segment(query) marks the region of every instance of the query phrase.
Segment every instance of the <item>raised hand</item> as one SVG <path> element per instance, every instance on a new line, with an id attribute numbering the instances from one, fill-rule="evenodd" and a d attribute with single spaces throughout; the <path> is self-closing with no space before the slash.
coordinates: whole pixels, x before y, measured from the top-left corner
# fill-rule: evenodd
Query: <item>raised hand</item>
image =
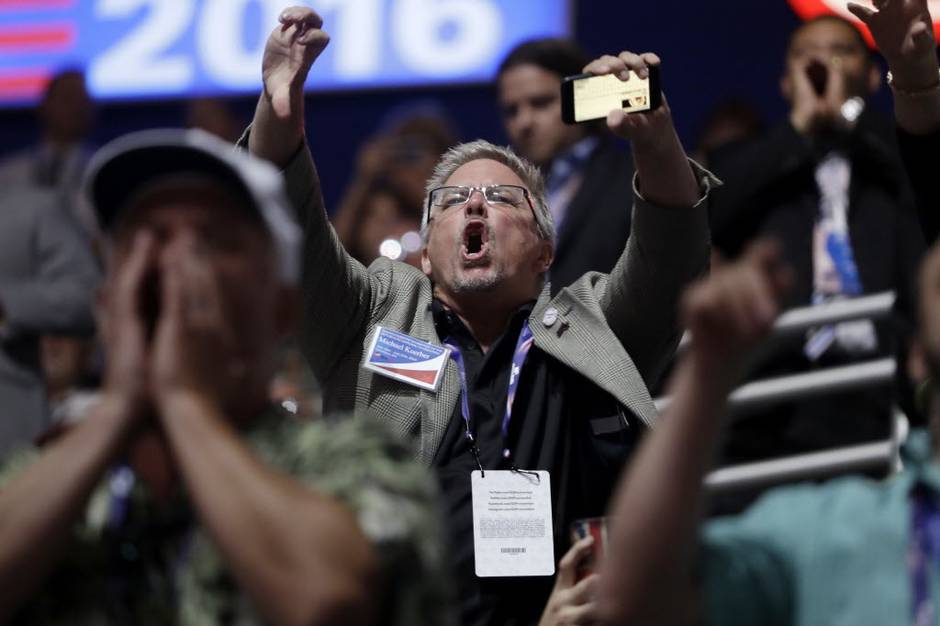
<path id="1" fill-rule="evenodd" d="M 848 3 L 848 9 L 869 28 L 881 52 L 885 57 L 894 76 L 894 83 L 899 89 L 916 90 L 931 86 L 938 82 L 938 66 L 933 24 L 928 8 L 928 0 L 874 0 L 875 10 L 852 2 Z"/>
<path id="2" fill-rule="evenodd" d="M 317 13 L 307 7 L 290 7 L 282 12 L 279 19 L 281 24 L 273 30 L 266 43 L 262 65 L 262 72 L 265 95 L 270 101 L 278 118 L 289 118 L 293 112 L 291 96 L 302 92 L 307 75 L 313 63 L 329 42 L 329 35 L 322 29 L 323 21 Z"/>
<path id="3" fill-rule="evenodd" d="M 104 387 L 105 396 L 117 401 L 118 406 L 130 416 L 138 417 L 146 413 L 150 406 L 148 343 L 152 320 L 156 315 L 156 298 L 151 298 L 151 288 L 155 287 L 156 249 L 153 235 L 146 231 L 140 231 L 129 245 L 126 261 L 111 282 L 102 312 L 102 322 L 108 348 Z"/>
<path id="4" fill-rule="evenodd" d="M 778 313 L 781 299 L 792 281 L 790 270 L 783 266 L 778 245 L 768 241 L 760 241 L 750 247 L 741 260 L 722 268 L 687 290 L 681 304 L 682 315 L 692 337 L 691 357 L 705 362 L 716 371 L 724 371 L 733 376 L 737 374 L 736 368 L 745 360 L 755 345 L 769 333 Z"/>
<path id="5" fill-rule="evenodd" d="M 226 386 L 242 384 L 250 364 L 239 361 L 233 332 L 223 312 L 223 302 L 214 269 L 192 235 L 182 237 L 164 250 L 161 260 L 162 308 L 154 339 L 151 363 L 155 401 L 159 408 L 176 394 L 194 395 L 221 406 Z"/>
<path id="6" fill-rule="evenodd" d="M 594 624 L 599 622 L 597 605 L 595 600 L 598 575 L 593 573 L 581 580 L 576 582 L 576 573 L 579 564 L 591 555 L 594 537 L 588 536 L 575 543 L 560 561 L 555 584 L 538 626 L 565 626 Z"/>
<path id="7" fill-rule="evenodd" d="M 607 117 L 607 125 L 612 132 L 623 138 L 637 142 L 654 142 L 672 129 L 671 113 L 664 96 L 662 105 L 653 111 L 631 114 L 625 113 L 620 109 L 612 110 Z M 616 56 L 605 55 L 596 59 L 583 68 L 583 72 L 598 75 L 614 74 L 626 82 L 631 71 L 641 78 L 647 78 L 649 74 L 649 67 L 661 65 L 661 61 L 656 54 L 649 52 L 641 54 L 625 51 Z"/>
<path id="8" fill-rule="evenodd" d="M 846 123 L 841 114 L 841 108 L 847 99 L 846 78 L 840 57 L 833 57 L 826 62 L 816 59 L 811 59 L 798 63 L 791 63 L 788 69 L 788 77 L 791 88 L 791 105 L 790 122 L 799 133 L 807 134 L 826 127 L 837 127 Z M 823 87 L 819 91 L 817 85 Z"/>

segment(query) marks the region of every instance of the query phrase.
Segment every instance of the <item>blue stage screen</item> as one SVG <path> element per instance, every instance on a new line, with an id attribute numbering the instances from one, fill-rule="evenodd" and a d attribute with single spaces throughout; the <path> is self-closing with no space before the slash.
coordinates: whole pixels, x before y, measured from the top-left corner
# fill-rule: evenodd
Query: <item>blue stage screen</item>
<path id="1" fill-rule="evenodd" d="M 266 37 L 277 22 L 277 15 L 292 2 L 281 0 L 0 0 L 0 107 L 33 104 L 50 74 L 67 67 L 85 68 L 91 93 L 102 101 L 250 93 L 260 90 L 261 58 Z M 333 41 L 317 62 L 307 86 L 314 90 L 354 89 L 482 82 L 491 80 L 500 59 L 515 43 L 538 36 L 566 36 L 569 32 L 568 0 L 307 0 L 293 4 L 305 4 L 320 12 Z"/>

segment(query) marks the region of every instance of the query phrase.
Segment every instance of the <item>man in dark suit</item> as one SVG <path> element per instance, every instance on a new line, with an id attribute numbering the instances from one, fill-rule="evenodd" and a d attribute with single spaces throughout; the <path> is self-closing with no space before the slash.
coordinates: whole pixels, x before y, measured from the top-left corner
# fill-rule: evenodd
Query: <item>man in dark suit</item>
<path id="1" fill-rule="evenodd" d="M 727 256 L 736 256 L 753 238 L 767 236 L 779 240 L 796 280 L 786 306 L 803 306 L 870 293 L 895 290 L 900 310 L 911 317 L 914 276 L 924 248 L 911 192 L 898 158 L 891 125 L 865 106 L 865 99 L 878 89 L 881 73 L 862 37 L 852 24 L 836 16 L 823 16 L 801 26 L 791 35 L 780 89 L 791 106 L 788 118 L 756 140 L 715 153 L 708 163 L 727 184 L 716 194 L 712 209 L 713 242 Z M 839 395 L 776 408 L 772 416 L 735 425 L 729 459 L 743 460 L 871 440 L 888 435 L 891 397 L 884 389 L 874 389 L 863 394 Z M 820 327 L 795 341 L 758 368 L 763 376 L 871 359 L 892 351 L 897 341 L 888 328 L 876 328 L 868 321 Z"/>
<path id="2" fill-rule="evenodd" d="M 633 165 L 628 152 L 605 134 L 603 124 L 566 125 L 561 118 L 560 86 L 564 76 L 580 74 L 590 59 L 571 42 L 557 39 L 541 39 L 520 44 L 509 53 L 500 66 L 497 77 L 498 99 L 506 131 L 514 151 L 539 166 L 546 178 L 546 189 L 557 232 L 555 258 L 550 273 L 553 293 L 575 281 L 587 271 L 610 272 L 618 260 L 630 231 Z"/>

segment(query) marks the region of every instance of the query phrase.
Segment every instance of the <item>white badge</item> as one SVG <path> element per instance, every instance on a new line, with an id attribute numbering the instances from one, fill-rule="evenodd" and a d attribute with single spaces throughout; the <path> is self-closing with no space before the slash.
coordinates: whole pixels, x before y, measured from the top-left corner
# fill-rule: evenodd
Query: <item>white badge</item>
<path id="1" fill-rule="evenodd" d="M 411 385 L 435 392 L 450 353 L 448 348 L 420 340 L 404 333 L 378 326 L 375 331 L 364 360 L 363 367 L 377 373 Z"/>
<path id="2" fill-rule="evenodd" d="M 528 472 L 487 470 L 484 474 L 477 470 L 471 473 L 475 562 L 476 575 L 480 577 L 550 576 L 555 572 L 550 477 L 548 471 Z"/>

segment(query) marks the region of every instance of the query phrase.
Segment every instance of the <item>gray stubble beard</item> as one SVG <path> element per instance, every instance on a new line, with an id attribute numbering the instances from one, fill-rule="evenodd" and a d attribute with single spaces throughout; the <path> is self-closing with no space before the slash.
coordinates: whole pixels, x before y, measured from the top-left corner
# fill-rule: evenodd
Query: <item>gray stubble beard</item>
<path id="1" fill-rule="evenodd" d="M 483 275 L 465 276 L 458 274 L 454 281 L 452 287 L 453 293 L 472 293 L 489 291 L 499 284 L 504 278 L 504 274 L 500 269 L 491 267 L 489 272 Z"/>

